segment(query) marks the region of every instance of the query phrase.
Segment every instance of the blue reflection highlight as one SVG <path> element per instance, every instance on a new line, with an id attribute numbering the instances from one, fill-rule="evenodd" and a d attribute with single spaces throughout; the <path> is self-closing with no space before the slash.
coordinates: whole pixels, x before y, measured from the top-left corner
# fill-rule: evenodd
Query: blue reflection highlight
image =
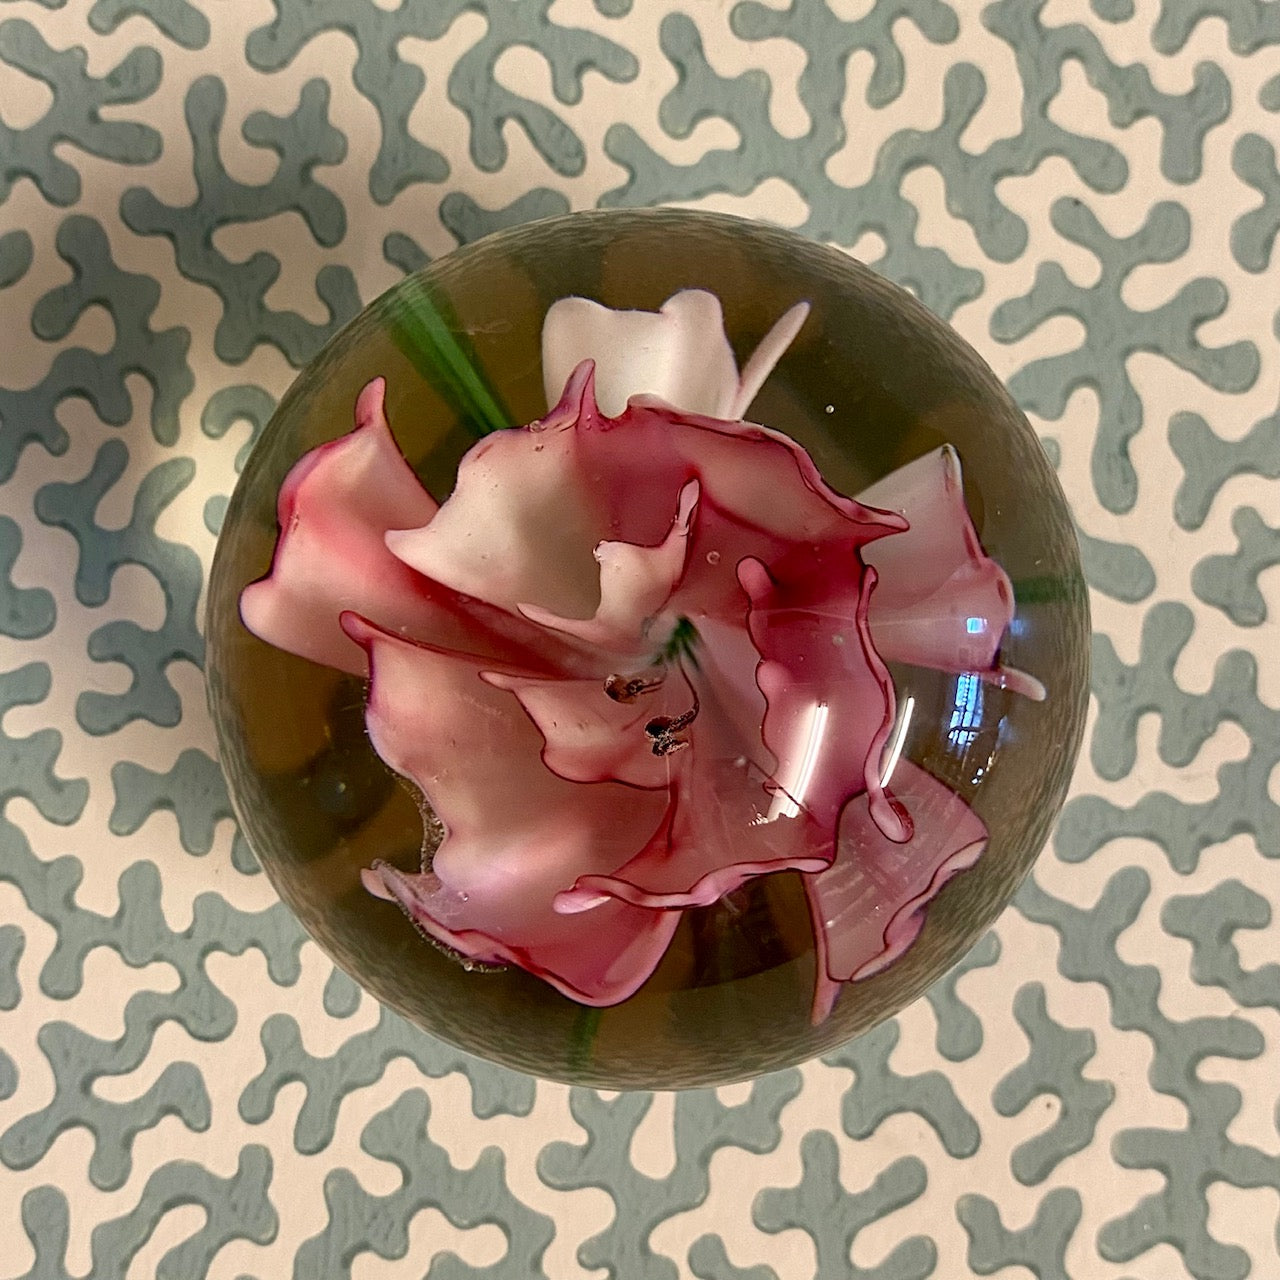
<path id="1" fill-rule="evenodd" d="M 952 745 L 962 750 L 970 746 L 981 727 L 983 715 L 983 685 L 980 677 L 975 674 L 963 674 L 957 677 L 948 731 L 948 737 Z"/>

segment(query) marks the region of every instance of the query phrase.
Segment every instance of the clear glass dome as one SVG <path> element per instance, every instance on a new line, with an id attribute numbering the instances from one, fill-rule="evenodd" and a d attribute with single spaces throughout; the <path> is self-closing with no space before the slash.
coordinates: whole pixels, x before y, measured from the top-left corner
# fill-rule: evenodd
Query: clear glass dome
<path id="1" fill-rule="evenodd" d="M 210 583 L 207 619 L 209 692 L 225 769 L 243 831 L 282 897 L 331 957 L 366 989 L 428 1032 L 474 1054 L 541 1076 L 609 1088 L 692 1086 L 744 1078 L 828 1051 L 905 1006 L 962 956 L 1003 909 L 1044 844 L 1065 793 L 1081 737 L 1087 703 L 1089 622 L 1075 536 L 1060 488 L 1031 429 L 987 366 L 955 333 L 905 293 L 846 256 L 781 230 L 716 215 L 650 210 L 583 213 L 517 228 L 453 253 L 388 292 L 341 332 L 298 378 L 255 447 L 227 512 Z M 540 346 L 543 318 L 554 300 L 577 294 L 616 308 L 655 310 L 681 288 L 706 288 L 721 299 L 728 336 L 740 363 L 793 302 L 808 300 L 811 316 L 752 404 L 749 417 L 797 440 L 834 490 L 854 496 L 896 468 L 947 443 L 962 459 L 965 501 L 984 548 L 1009 574 L 1017 604 L 1001 657 L 1045 682 L 1049 696 L 1040 703 L 967 675 L 904 665 L 890 667 L 899 705 L 912 704 L 900 751 L 965 800 L 989 829 L 989 847 L 976 864 L 943 887 L 916 942 L 887 971 L 848 985 L 825 1021 L 811 1022 L 816 950 L 799 871 L 761 875 L 712 906 L 686 910 L 653 977 L 621 1005 L 585 1008 L 519 968 L 476 973 L 422 940 L 407 917 L 363 888 L 360 872 L 379 858 L 408 873 L 419 868 L 425 833 L 418 795 L 377 757 L 364 730 L 365 682 L 266 645 L 239 622 L 239 592 L 268 571 L 277 537 L 276 500 L 283 478 L 303 453 L 350 430 L 356 396 L 375 375 L 387 378 L 386 409 L 397 442 L 426 488 L 441 501 L 452 491 L 458 462 L 477 437 L 456 397 L 441 395 L 391 337 L 407 292 L 425 288 L 444 304 L 515 425 L 546 414 Z M 427 848 L 441 833 L 428 818 Z"/>

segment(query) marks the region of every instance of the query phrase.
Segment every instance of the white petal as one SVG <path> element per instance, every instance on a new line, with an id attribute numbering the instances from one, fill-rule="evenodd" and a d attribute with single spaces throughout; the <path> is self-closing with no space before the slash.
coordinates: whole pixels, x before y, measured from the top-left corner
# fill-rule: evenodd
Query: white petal
<path id="1" fill-rule="evenodd" d="M 584 358 L 596 361 L 596 400 L 606 416 L 617 417 L 631 396 L 649 393 L 682 410 L 718 418 L 729 417 L 739 389 L 738 368 L 725 334 L 719 299 L 705 290 L 684 290 L 670 297 L 658 312 L 613 310 L 578 296 L 559 300 L 548 311 L 541 334 L 544 381 L 548 404 L 555 404 L 569 375 Z"/>
<path id="2" fill-rule="evenodd" d="M 800 302 L 791 307 L 772 327 L 752 354 L 742 372 L 737 391 L 726 416 L 733 419 L 744 418 L 750 405 L 765 381 L 803 326 L 810 312 L 810 303 Z"/>

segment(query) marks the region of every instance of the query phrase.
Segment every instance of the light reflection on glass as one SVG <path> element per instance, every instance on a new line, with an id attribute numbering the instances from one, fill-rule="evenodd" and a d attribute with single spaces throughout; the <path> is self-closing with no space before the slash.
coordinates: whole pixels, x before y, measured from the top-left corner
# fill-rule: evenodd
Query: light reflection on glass
<path id="1" fill-rule="evenodd" d="M 971 744 L 981 726 L 983 711 L 983 687 L 980 675 L 969 673 L 960 675 L 957 679 L 948 730 L 948 737 L 953 746 L 964 750 Z"/>
<path id="2" fill-rule="evenodd" d="M 902 752 L 916 703 L 914 697 L 908 696 L 902 705 L 892 734 L 886 745 L 882 759 L 880 778 L 880 785 L 884 788 L 888 785 Z"/>
<path id="3" fill-rule="evenodd" d="M 766 821 L 773 821 L 780 817 L 796 817 L 803 804 L 816 767 L 829 716 L 828 704 L 816 704 L 810 712 L 804 749 L 793 779 L 781 787 L 775 796 Z"/>

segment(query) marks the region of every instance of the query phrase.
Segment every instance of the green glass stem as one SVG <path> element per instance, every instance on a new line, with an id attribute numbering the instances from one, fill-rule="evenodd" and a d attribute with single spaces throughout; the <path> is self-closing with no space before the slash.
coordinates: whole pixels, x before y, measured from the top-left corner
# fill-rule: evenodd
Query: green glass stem
<path id="1" fill-rule="evenodd" d="M 603 1010 L 595 1007 L 582 1007 L 577 1012 L 570 1031 L 571 1041 L 568 1052 L 568 1057 L 574 1071 L 585 1073 L 592 1063 L 595 1042 L 600 1026 Z"/>

